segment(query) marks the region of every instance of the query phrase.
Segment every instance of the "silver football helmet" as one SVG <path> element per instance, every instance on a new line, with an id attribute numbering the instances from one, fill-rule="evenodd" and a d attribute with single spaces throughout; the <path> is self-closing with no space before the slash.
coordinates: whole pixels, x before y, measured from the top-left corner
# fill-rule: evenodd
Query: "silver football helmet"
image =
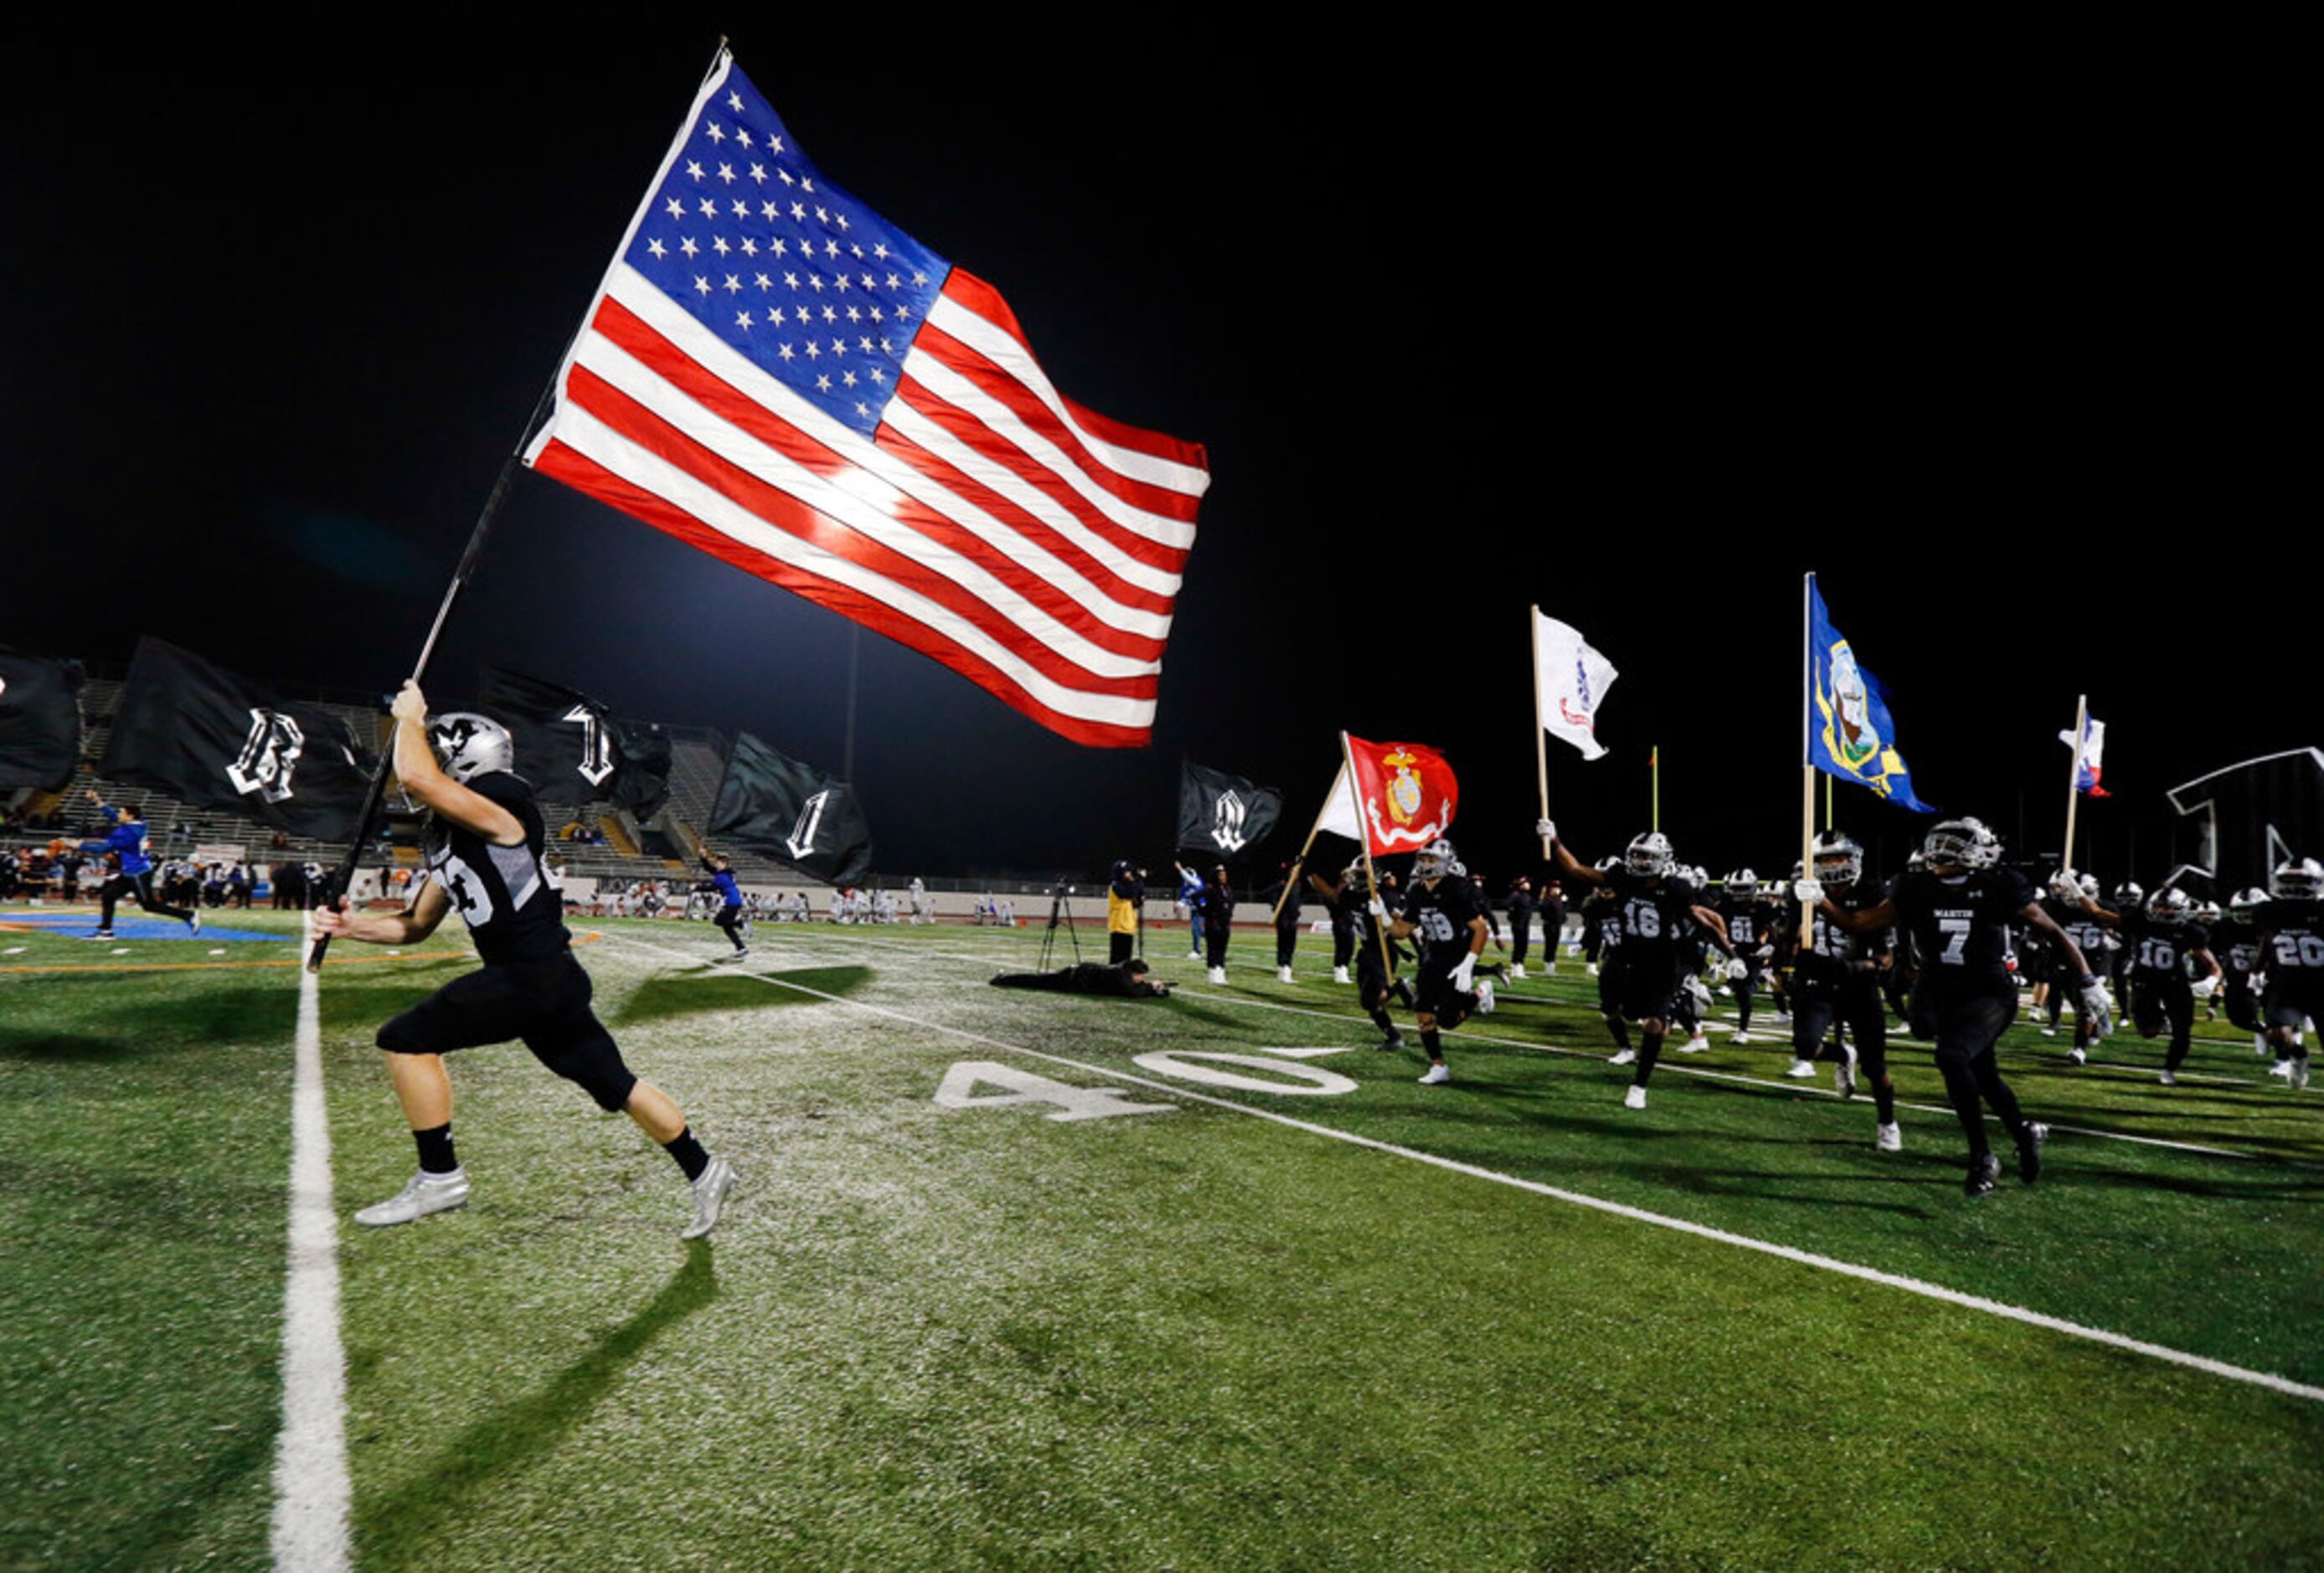
<path id="1" fill-rule="evenodd" d="M 1844 887 L 1855 884 L 1862 876 L 1864 854 L 1861 846 L 1851 837 L 1837 832 L 1827 831 L 1815 837 L 1812 849 L 1815 879 L 1830 887 Z"/>
<path id="2" fill-rule="evenodd" d="M 483 715 L 466 712 L 452 712 L 430 717 L 426 727 L 429 740 L 445 773 L 463 784 L 480 774 L 513 770 L 513 737 L 503 725 Z"/>
<path id="3" fill-rule="evenodd" d="M 2270 881 L 2270 892 L 2274 898 L 2284 900 L 2315 900 L 2324 896 L 2324 865 L 2311 856 L 2285 861 L 2273 870 Z"/>
<path id="4" fill-rule="evenodd" d="M 2229 911 L 2237 918 L 2247 921 L 2254 917 L 2271 898 L 2267 891 L 2258 886 L 2253 886 L 2246 889 L 2235 896 L 2230 903 Z"/>
<path id="5" fill-rule="evenodd" d="M 2166 886 L 2156 891 L 2149 900 L 2146 910 L 2150 918 L 2158 921 L 2178 922 L 2185 921 L 2192 915 L 2194 902 L 2184 890 Z"/>
<path id="6" fill-rule="evenodd" d="M 1634 837 L 1628 846 L 1624 857 L 1624 866 L 1633 874 L 1647 877 L 1668 875 L 1674 869 L 1674 859 L 1671 845 L 1667 837 L 1659 832 L 1648 832 Z"/>
<path id="7" fill-rule="evenodd" d="M 1747 866 L 1729 873 L 1724 882 L 1725 892 L 1729 896 L 1741 901 L 1755 901 L 1759 893 L 1759 884 L 1756 872 Z"/>
<path id="8" fill-rule="evenodd" d="M 1416 855 L 1412 873 L 1415 880 L 1434 880 L 1450 873 L 1457 858 L 1452 844 L 1447 838 L 1438 837 L 1421 849 Z"/>
<path id="9" fill-rule="evenodd" d="M 2079 876 L 2078 889 L 2085 898 L 2094 902 L 2100 899 L 2102 893 L 2099 881 L 2094 874 L 2084 874 Z"/>
<path id="10" fill-rule="evenodd" d="M 2145 898 L 2144 889 L 2135 881 L 2126 881 L 2116 886 L 2113 894 L 2113 902 L 2117 911 L 2131 911 L 2144 904 Z"/>
<path id="11" fill-rule="evenodd" d="M 1997 864 L 2002 847 L 1998 837 L 1980 819 L 1966 817 L 1941 822 L 1932 829 L 1923 843 L 1923 851 L 1930 866 L 1950 865 L 1972 870 L 1988 868 Z"/>

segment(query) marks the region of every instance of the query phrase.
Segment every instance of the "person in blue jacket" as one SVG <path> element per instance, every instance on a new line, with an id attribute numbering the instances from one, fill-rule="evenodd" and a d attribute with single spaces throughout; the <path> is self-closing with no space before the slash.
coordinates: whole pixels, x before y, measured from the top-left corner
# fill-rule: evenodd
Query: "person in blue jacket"
<path id="1" fill-rule="evenodd" d="M 700 854 L 700 862 L 721 898 L 722 905 L 714 921 L 731 939 L 736 958 L 747 956 L 749 948 L 743 937 L 744 902 L 728 858 L 713 854 L 704 847 Z"/>
<path id="2" fill-rule="evenodd" d="M 110 827 L 106 837 L 82 841 L 83 850 L 103 856 L 107 873 L 99 893 L 101 909 L 99 927 L 89 938 L 102 939 L 114 939 L 113 921 L 115 908 L 123 894 L 132 895 L 138 906 L 152 915 L 186 922 L 190 934 L 199 934 L 200 920 L 198 911 L 166 905 L 158 901 L 152 891 L 153 867 L 147 847 L 148 831 L 139 810 L 131 806 L 109 807 L 93 789 L 85 794 Z"/>

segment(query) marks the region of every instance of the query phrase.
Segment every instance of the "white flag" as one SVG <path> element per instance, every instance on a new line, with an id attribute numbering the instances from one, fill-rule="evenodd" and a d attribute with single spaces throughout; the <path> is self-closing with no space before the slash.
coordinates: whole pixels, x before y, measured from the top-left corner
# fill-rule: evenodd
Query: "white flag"
<path id="1" fill-rule="evenodd" d="M 1540 724 L 1547 733 L 1579 749 L 1587 759 L 1596 760 L 1609 752 L 1594 737 L 1594 711 L 1618 674 L 1610 662 L 1570 626 L 1536 612 L 1535 635 L 1536 660 L 1536 689 Z"/>
<path id="2" fill-rule="evenodd" d="M 2080 745 L 2080 765 L 2075 782 L 2075 791 L 2085 794 L 2102 797 L 2112 796 L 2101 786 L 2105 724 L 2094 717 L 2086 717 L 2085 734 Z M 2071 749 L 2078 745 L 2073 730 L 2066 729 L 2058 734 L 2060 741 Z"/>
<path id="3" fill-rule="evenodd" d="M 1318 830 L 1337 834 L 1361 844 L 1365 841 L 1365 835 L 1354 790 L 1343 765 L 1338 773 L 1318 822 Z"/>

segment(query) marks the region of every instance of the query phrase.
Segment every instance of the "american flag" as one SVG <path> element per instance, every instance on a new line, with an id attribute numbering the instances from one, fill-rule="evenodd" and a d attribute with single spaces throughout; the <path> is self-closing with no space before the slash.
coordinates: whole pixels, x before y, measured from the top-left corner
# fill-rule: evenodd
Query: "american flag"
<path id="1" fill-rule="evenodd" d="M 1043 374 L 999 292 L 941 258 L 823 177 L 746 76 L 723 52 L 622 244 L 558 377 L 554 414 L 527 447 L 527 464 L 720 558 L 935 658 L 1052 730 L 1089 745 L 1140 746 L 1149 740 L 1158 669 L 1208 473 L 1202 447 L 1110 421 L 1064 398 Z"/>

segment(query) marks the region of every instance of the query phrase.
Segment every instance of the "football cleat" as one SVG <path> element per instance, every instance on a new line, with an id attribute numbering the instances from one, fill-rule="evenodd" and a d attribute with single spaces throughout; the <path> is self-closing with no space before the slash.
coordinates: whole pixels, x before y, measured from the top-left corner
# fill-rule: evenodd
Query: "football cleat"
<path id="1" fill-rule="evenodd" d="M 2164 1087 L 2173 1087 L 2177 1085 L 2177 1078 L 2174 1072 L 2169 1069 L 2165 1069 L 2159 1074 L 2159 1084 Z"/>
<path id="2" fill-rule="evenodd" d="M 1417 1078 L 1420 1085 L 1433 1086 L 1448 1084 L 1450 1080 L 1449 1070 L 1446 1065 L 1440 1063 L 1431 1064 L 1428 1070 Z"/>
<path id="3" fill-rule="evenodd" d="M 366 1226 L 388 1226 L 404 1224 L 435 1213 L 456 1209 L 467 1204 L 471 1186 L 463 1168 L 445 1173 L 418 1172 L 396 1196 L 355 1212 L 355 1222 Z"/>
<path id="4" fill-rule="evenodd" d="M 1857 1077 L 1858 1053 L 1851 1045 L 1845 1050 L 1845 1058 L 1835 1065 L 1834 1091 L 1843 1100 L 1852 1099 L 1857 1088 Z"/>
<path id="5" fill-rule="evenodd" d="M 1997 1158 L 1988 1152 L 1972 1160 L 1964 1185 L 1964 1194 L 1970 1198 L 1980 1198 L 1988 1194 L 1997 1188 L 2000 1173 L 2000 1164 Z"/>
<path id="6" fill-rule="evenodd" d="M 1876 1134 L 1876 1150 L 1882 1152 L 1899 1152 L 1902 1146 L 1900 1128 L 1895 1122 L 1877 1124 Z"/>
<path id="7" fill-rule="evenodd" d="M 1520 964 L 1513 964 L 1508 967 L 1508 976 L 1512 981 L 1524 979 L 1526 975 L 1524 967 Z"/>
<path id="8" fill-rule="evenodd" d="M 1815 1074 L 1813 1063 L 1807 1059 L 1794 1059 L 1791 1065 L 1782 1073 L 1786 1078 L 1800 1079 L 1810 1078 Z"/>
<path id="9" fill-rule="evenodd" d="M 1732 1035 L 1731 1042 L 1738 1045 L 1748 1045 L 1752 1041 L 1751 1036 L 1748 1031 L 1739 1029 Z"/>
<path id="10" fill-rule="evenodd" d="M 199 912 L 197 911 L 189 912 L 187 921 L 189 937 L 198 936 L 201 929 L 201 918 Z"/>
<path id="11" fill-rule="evenodd" d="M 2084 1066 L 2087 1062 L 2087 1050 L 2082 1047 L 2078 1045 L 2070 1050 L 2067 1057 L 2070 1063 L 2076 1066 Z"/>
<path id="12" fill-rule="evenodd" d="M 1342 966 L 1333 967 L 1333 983 L 1339 985 L 1345 985 L 1351 982 L 1347 967 Z"/>
<path id="13" fill-rule="evenodd" d="M 1636 1050 L 1625 1046 L 1608 1059 L 1609 1065 L 1626 1065 L 1633 1063 L 1637 1058 Z"/>
<path id="14" fill-rule="evenodd" d="M 1406 1041 L 1400 1032 L 1390 1031 L 1375 1048 L 1382 1051 L 1394 1051 L 1403 1050 Z"/>
<path id="15" fill-rule="evenodd" d="M 1711 1046 L 1707 1038 L 1699 1029 L 1683 1043 L 1679 1046 L 1678 1052 L 1684 1054 L 1695 1054 L 1708 1051 Z"/>
<path id="16" fill-rule="evenodd" d="M 1491 979 L 1479 979 L 1475 992 L 1476 1003 L 1475 1011 L 1480 1014 L 1492 1014 L 1496 1008 L 1496 1001 L 1493 985 Z"/>
<path id="17" fill-rule="evenodd" d="M 1228 982 L 1224 967 L 1213 967 L 1208 969 L 1207 976 L 1209 983 L 1215 985 L 1223 985 Z"/>
<path id="18" fill-rule="evenodd" d="M 2288 1076 L 2290 1086 L 2296 1090 L 2305 1089 L 2309 1084 L 2309 1061 L 2305 1055 L 2293 1059 Z"/>
<path id="19" fill-rule="evenodd" d="M 2279 1059 L 2273 1063 L 2268 1073 L 2271 1077 L 2288 1079 L 2291 1074 L 2292 1062 L 2290 1059 Z"/>
<path id="20" fill-rule="evenodd" d="M 1278 981 L 1288 985 L 1294 981 L 1292 967 L 1286 965 L 1278 967 Z"/>
<path id="21" fill-rule="evenodd" d="M 2049 1132 L 2046 1124 L 2029 1122 L 2023 1128 L 2016 1138 L 2021 1180 L 2029 1184 L 2037 1180 L 2042 1171 L 2042 1152 Z"/>
<path id="22" fill-rule="evenodd" d="M 691 1240 L 707 1235 L 718 1222 L 724 1200 L 737 1184 L 737 1175 L 725 1158 L 714 1155 L 702 1173 L 692 1183 L 693 1219 L 681 1233 L 681 1238 Z"/>
<path id="23" fill-rule="evenodd" d="M 1634 1084 L 1626 1090 L 1624 1100 L 1626 1108 L 1633 1110 L 1643 1110 L 1646 1106 L 1646 1088 Z"/>

